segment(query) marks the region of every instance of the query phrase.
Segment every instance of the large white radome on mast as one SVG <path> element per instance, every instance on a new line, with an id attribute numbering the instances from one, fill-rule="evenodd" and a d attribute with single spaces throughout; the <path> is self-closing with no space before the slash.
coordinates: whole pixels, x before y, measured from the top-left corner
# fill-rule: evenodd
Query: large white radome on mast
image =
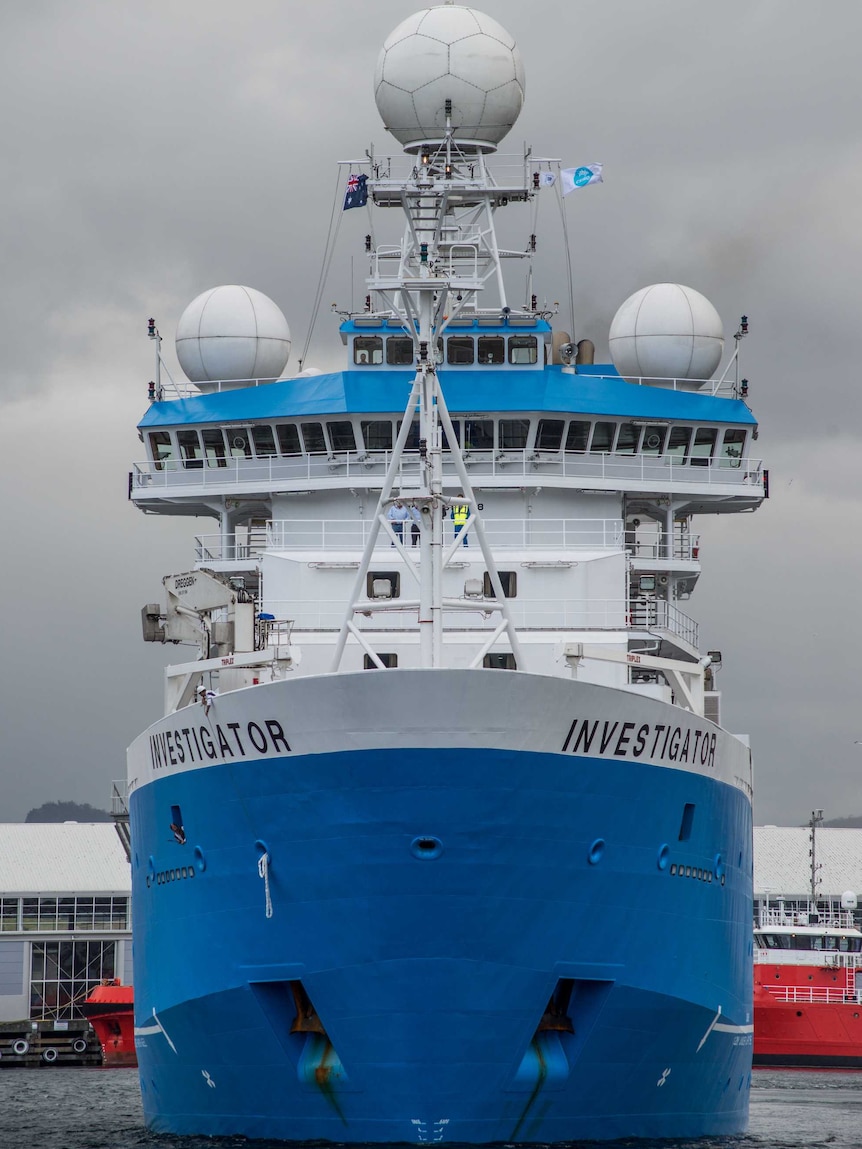
<path id="1" fill-rule="evenodd" d="M 457 144 L 491 152 L 515 124 L 523 104 L 525 85 L 521 55 L 513 38 L 496 20 L 470 7 L 445 5 L 421 10 L 402 22 L 387 38 L 380 53 L 375 74 L 375 100 L 385 126 L 407 151 L 416 151 L 424 144 L 440 143 L 445 136 L 447 99 L 452 103 L 451 121 Z"/>

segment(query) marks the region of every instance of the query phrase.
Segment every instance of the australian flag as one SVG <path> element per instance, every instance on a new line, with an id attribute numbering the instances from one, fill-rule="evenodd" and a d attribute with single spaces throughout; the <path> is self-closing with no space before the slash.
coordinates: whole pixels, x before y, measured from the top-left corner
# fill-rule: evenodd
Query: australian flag
<path id="1" fill-rule="evenodd" d="M 351 174 L 348 180 L 343 210 L 364 206 L 367 202 L 368 197 L 367 182 L 368 177 L 364 174 L 355 175 Z"/>

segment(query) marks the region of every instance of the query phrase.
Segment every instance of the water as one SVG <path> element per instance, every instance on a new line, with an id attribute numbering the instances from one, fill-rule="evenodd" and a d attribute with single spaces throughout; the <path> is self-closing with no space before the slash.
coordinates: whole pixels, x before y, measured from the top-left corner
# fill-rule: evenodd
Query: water
<path id="1" fill-rule="evenodd" d="M 248 1142 L 241 1138 L 211 1139 L 150 1134 L 143 1126 L 136 1070 L 49 1069 L 33 1070 L 0 1070 L 0 1149 L 240 1149 L 260 1149 L 276 1143 Z M 753 1078 L 750 1133 L 741 1137 L 662 1143 L 669 1149 L 816 1149 L 821 1146 L 859 1148 L 862 1143 L 862 1074 L 829 1072 L 756 1071 Z M 615 1142 L 616 1149 L 659 1149 L 659 1143 Z M 583 1149 L 583 1144 L 572 1144 L 569 1149 Z"/>

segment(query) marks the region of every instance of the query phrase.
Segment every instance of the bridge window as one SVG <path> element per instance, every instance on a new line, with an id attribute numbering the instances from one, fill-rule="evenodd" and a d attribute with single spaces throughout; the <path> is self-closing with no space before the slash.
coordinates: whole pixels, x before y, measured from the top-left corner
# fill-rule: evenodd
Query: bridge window
<path id="1" fill-rule="evenodd" d="M 356 336 L 354 340 L 354 363 L 358 365 L 381 365 L 383 361 L 383 341 L 381 336 Z"/>
<path id="2" fill-rule="evenodd" d="M 473 338 L 468 336 L 449 336 L 447 343 L 447 360 L 450 365 L 469 365 L 474 363 L 475 353 L 475 347 Z"/>
<path id="3" fill-rule="evenodd" d="M 173 462 L 174 451 L 170 435 L 167 431 L 159 431 L 149 433 L 150 450 L 157 470 L 163 470 L 164 464 Z M 174 469 L 170 467 L 166 469 Z"/>
<path id="4" fill-rule="evenodd" d="M 376 420 L 374 421 L 362 421 L 360 425 L 363 442 L 366 450 L 391 450 L 393 445 L 393 434 L 391 420 Z"/>
<path id="5" fill-rule="evenodd" d="M 684 463 L 687 458 L 691 436 L 691 429 L 687 427 L 675 426 L 671 428 L 666 452 L 673 462 Z"/>
<path id="6" fill-rule="evenodd" d="M 499 449 L 522 449 L 526 448 L 530 424 L 529 420 L 523 419 L 501 419 L 499 423 L 498 438 Z"/>
<path id="7" fill-rule="evenodd" d="M 493 437 L 494 433 L 494 422 L 490 419 L 464 419 L 464 438 L 463 445 L 465 450 L 492 450 L 494 443 Z"/>
<path id="8" fill-rule="evenodd" d="M 662 425 L 649 425 L 644 430 L 643 439 L 641 449 L 641 454 L 657 456 L 661 454 L 663 450 L 668 428 Z"/>
<path id="9" fill-rule="evenodd" d="M 414 361 L 414 343 L 410 337 L 394 336 L 388 338 L 386 342 L 386 358 L 387 364 L 397 366 L 411 366 Z"/>
<path id="10" fill-rule="evenodd" d="M 277 426 L 277 430 L 280 453 L 284 456 L 291 456 L 300 455 L 302 451 L 299 434 L 299 430 L 295 424 L 281 424 Z"/>
<path id="11" fill-rule="evenodd" d="M 385 668 L 395 668 L 398 664 L 398 657 L 396 653 L 378 653 L 377 656 L 383 664 Z M 364 657 L 364 669 L 369 670 L 380 669 L 377 665 L 367 653 Z"/>
<path id="12" fill-rule="evenodd" d="M 209 467 L 226 467 L 227 463 L 224 437 L 221 429 L 210 428 L 202 430 L 202 435 L 205 458 Z"/>
<path id="13" fill-rule="evenodd" d="M 505 362 L 505 339 L 501 336 L 478 336 L 478 360 L 480 364 L 498 365 Z"/>
<path id="14" fill-rule="evenodd" d="M 632 423 L 623 423 L 620 426 L 617 438 L 616 447 L 616 453 L 621 454 L 636 454 L 640 437 L 641 428 Z"/>
<path id="15" fill-rule="evenodd" d="M 587 444 L 591 425 L 588 421 L 572 420 L 569 425 L 566 441 L 565 450 L 567 451 L 585 453 L 587 449 Z"/>
<path id="16" fill-rule="evenodd" d="M 538 345 L 536 336 L 530 335 L 521 335 L 509 337 L 509 361 L 512 364 L 528 365 L 537 363 L 537 349 Z"/>
<path id="17" fill-rule="evenodd" d="M 534 449 L 539 450 L 557 451 L 561 448 L 563 430 L 565 425 L 563 420 L 540 419 L 538 423 Z"/>
<path id="18" fill-rule="evenodd" d="M 708 428 L 698 428 L 695 434 L 691 460 L 691 466 L 707 466 L 712 456 L 715 446 L 717 435 L 717 430 Z"/>
<path id="19" fill-rule="evenodd" d="M 188 468 L 199 468 L 203 466 L 202 451 L 198 431 L 185 429 L 177 431 L 177 439 L 183 464 Z"/>
<path id="20" fill-rule="evenodd" d="M 725 430 L 724 438 L 719 457 L 719 466 L 739 468 L 741 461 L 744 451 L 746 430 L 738 428 Z"/>
<path id="21" fill-rule="evenodd" d="M 333 451 L 356 451 L 355 436 L 353 426 L 350 421 L 335 421 L 326 423 L 331 446 Z"/>
<path id="22" fill-rule="evenodd" d="M 499 571 L 498 573 L 505 598 L 512 598 L 517 596 L 517 571 Z M 485 598 L 496 598 L 489 572 L 485 572 L 483 583 L 483 593 Z"/>
<path id="23" fill-rule="evenodd" d="M 301 427 L 305 448 L 307 454 L 327 454 L 327 449 L 322 424 L 318 423 L 302 423 Z"/>
<path id="24" fill-rule="evenodd" d="M 275 440 L 272 428 L 268 425 L 253 426 L 251 430 L 255 453 L 258 458 L 264 458 L 277 455 Z"/>
<path id="25" fill-rule="evenodd" d="M 228 429 L 228 438 L 231 457 L 251 459 L 252 454 L 248 429 L 244 428 Z"/>
<path id="26" fill-rule="evenodd" d="M 595 423 L 590 448 L 590 453 L 610 453 L 616 428 L 615 423 L 599 421 Z"/>

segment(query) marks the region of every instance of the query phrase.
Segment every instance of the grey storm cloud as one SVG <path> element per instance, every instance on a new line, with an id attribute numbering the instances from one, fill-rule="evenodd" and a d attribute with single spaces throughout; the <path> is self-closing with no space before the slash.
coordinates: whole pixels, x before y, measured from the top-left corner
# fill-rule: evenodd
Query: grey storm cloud
<path id="1" fill-rule="evenodd" d="M 153 367 L 145 320 L 154 314 L 170 346 L 177 318 L 195 294 L 219 283 L 246 283 L 275 298 L 292 324 L 295 350 L 304 342 L 342 159 L 361 156 L 370 144 L 392 152 L 373 105 L 372 78 L 379 47 L 390 30 L 415 9 L 403 0 L 280 2 L 42 2 L 5 6 L 0 43 L 4 178 L 0 187 L 2 370 L 0 381 L 3 662 L 0 684 L 0 820 L 23 817 L 29 807 L 59 797 L 105 804 L 111 778 L 124 775 L 124 748 L 160 711 L 162 652 L 140 643 L 139 607 L 159 596 L 161 575 L 192 564 L 192 536 L 211 524 L 138 515 L 126 501 L 126 475 L 142 450 L 136 432 Z M 862 813 L 855 657 L 860 627 L 856 572 L 860 565 L 860 404 L 857 363 L 862 197 L 857 54 L 862 22 L 858 0 L 728 0 L 719 6 L 700 0 L 489 0 L 482 6 L 516 36 L 524 58 L 528 90 L 523 115 L 503 148 L 605 165 L 605 184 L 566 199 L 578 335 L 591 337 L 605 357 L 609 322 L 622 300 L 644 284 L 670 279 L 696 287 L 716 304 L 730 338 L 743 311 L 752 318 L 742 361 L 772 478 L 772 499 L 758 514 L 700 518 L 704 575 L 690 606 L 709 645 L 724 650 L 724 716 L 733 729 L 750 732 L 755 752 L 758 820 L 802 822 L 814 806 L 832 813 Z M 341 348 L 327 304 L 362 292 L 362 225 L 349 219 L 343 226 L 308 362 L 337 367 Z M 537 290 L 569 312 L 559 219 L 550 203 L 542 206 Z M 501 226 L 520 244 L 529 225 L 507 218 Z"/>

